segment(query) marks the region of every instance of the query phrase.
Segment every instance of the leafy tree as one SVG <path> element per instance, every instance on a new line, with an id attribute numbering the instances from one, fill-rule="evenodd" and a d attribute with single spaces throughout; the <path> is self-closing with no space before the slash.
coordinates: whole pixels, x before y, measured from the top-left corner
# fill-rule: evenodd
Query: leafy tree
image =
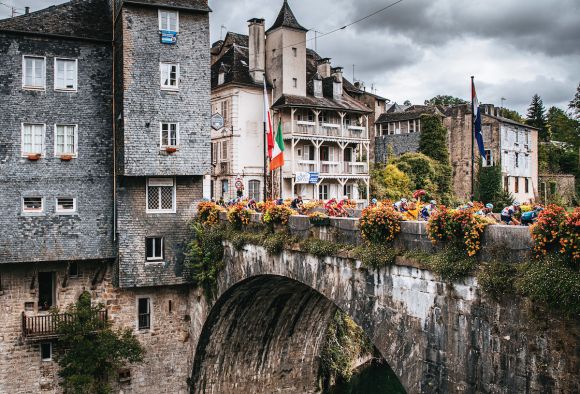
<path id="1" fill-rule="evenodd" d="M 77 303 L 67 309 L 66 314 L 73 317 L 72 319 L 58 319 L 57 330 L 59 337 L 58 345 L 62 352 L 55 357 L 60 367 L 59 375 L 62 379 L 61 384 L 66 393 L 79 393 L 103 394 L 111 392 L 110 379 L 117 370 L 127 363 L 133 363 L 142 362 L 144 351 L 141 345 L 130 329 L 118 330 L 113 330 L 111 322 L 100 320 L 98 312 L 102 309 L 102 305 L 92 306 L 89 292 L 83 292 Z M 57 319 L 58 313 L 56 311 L 53 318 Z"/>
<path id="2" fill-rule="evenodd" d="M 501 116 L 508 119 L 521 123 L 524 123 L 525 121 L 524 119 L 517 111 L 508 109 L 509 108 L 502 108 L 501 111 Z"/>
<path id="3" fill-rule="evenodd" d="M 570 101 L 569 108 L 578 120 L 580 120 L 580 82 L 579 84 L 576 93 L 573 99 Z"/>
<path id="4" fill-rule="evenodd" d="M 453 105 L 468 104 L 468 101 L 453 96 L 447 95 L 437 95 L 429 100 L 425 100 L 425 105 L 444 105 L 446 106 Z"/>
<path id="5" fill-rule="evenodd" d="M 421 118 L 421 129 L 419 145 L 419 152 L 424 154 L 443 164 L 449 164 L 449 153 L 447 145 L 447 129 L 443 126 L 440 117 L 433 115 L 423 115 Z"/>
<path id="6" fill-rule="evenodd" d="M 547 124 L 551 134 L 552 140 L 569 143 L 576 148 L 580 147 L 580 121 L 572 118 L 565 112 L 561 109 L 556 107 L 551 107 L 548 111 L 547 120 Z"/>
<path id="7" fill-rule="evenodd" d="M 549 131 L 547 127 L 547 123 L 544 105 L 542 100 L 539 95 L 535 94 L 532 99 L 531 103 L 528 109 L 528 111 L 526 123 L 531 126 L 535 127 L 539 129 L 539 139 L 542 141 L 549 141 L 550 139 Z"/>
<path id="8" fill-rule="evenodd" d="M 497 165 L 488 167 L 482 167 L 480 161 L 477 177 L 477 182 L 475 190 L 475 199 L 484 203 L 492 203 L 494 206 L 494 211 L 499 212 L 504 207 L 512 204 L 514 200 L 512 195 L 508 192 L 506 192 L 502 186 L 502 179 L 501 166 Z"/>
<path id="9" fill-rule="evenodd" d="M 384 168 L 375 168 L 371 173 L 371 193 L 374 198 L 383 199 L 397 200 L 404 197 L 408 197 L 412 193 L 411 186 L 411 181 L 407 175 L 401 171 L 393 164 L 389 164 Z"/>
<path id="10" fill-rule="evenodd" d="M 403 104 L 403 105 L 408 106 L 412 105 L 411 101 L 409 100 L 405 100 Z"/>

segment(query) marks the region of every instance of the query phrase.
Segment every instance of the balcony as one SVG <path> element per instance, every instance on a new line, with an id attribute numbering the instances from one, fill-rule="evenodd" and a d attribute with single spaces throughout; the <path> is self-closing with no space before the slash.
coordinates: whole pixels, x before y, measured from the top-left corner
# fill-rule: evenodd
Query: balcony
<path id="1" fill-rule="evenodd" d="M 338 174 L 340 171 L 340 162 L 322 161 L 321 162 L 321 166 L 320 173 L 325 174 Z"/>
<path id="2" fill-rule="evenodd" d="M 368 164 L 365 162 L 344 162 L 344 172 L 345 174 L 354 175 L 364 175 L 368 174 Z"/>
<path id="3" fill-rule="evenodd" d="M 299 172 L 316 172 L 318 171 L 317 166 L 317 162 L 313 160 L 301 160 L 296 163 L 296 171 Z"/>
<path id="4" fill-rule="evenodd" d="M 312 121 L 294 121 L 294 123 L 290 122 L 284 123 L 284 134 L 287 136 L 294 134 L 316 136 L 321 136 L 341 138 L 345 138 L 364 139 L 368 138 L 365 126 L 351 126 L 347 125 L 343 126 L 339 123 L 333 123 L 321 122 L 317 123 Z"/>
<path id="5" fill-rule="evenodd" d="M 27 316 L 23 311 L 22 316 L 22 335 L 24 339 L 29 341 L 40 340 L 53 339 L 58 337 L 57 329 L 59 324 L 63 322 L 72 322 L 79 317 L 71 313 L 39 315 L 37 316 Z M 97 318 L 100 323 L 96 329 L 100 330 L 105 328 L 108 318 L 108 314 L 107 310 L 97 311 Z"/>

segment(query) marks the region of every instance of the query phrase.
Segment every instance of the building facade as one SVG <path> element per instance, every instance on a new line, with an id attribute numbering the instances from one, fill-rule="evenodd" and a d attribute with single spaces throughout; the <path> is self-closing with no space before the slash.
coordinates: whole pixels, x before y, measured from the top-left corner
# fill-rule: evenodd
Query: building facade
<path id="1" fill-rule="evenodd" d="M 421 115 L 438 115 L 448 131 L 448 143 L 453 174 L 453 190 L 458 199 L 467 200 L 471 198 L 472 160 L 472 112 L 468 104 L 448 107 L 432 106 L 412 106 L 400 111 L 389 112 L 382 115 L 377 122 L 379 136 L 376 142 L 376 152 L 377 162 L 386 162 L 389 151 L 396 155 L 418 151 L 421 127 Z M 538 196 L 538 134 L 535 128 L 501 117 L 499 109 L 486 103 L 481 106 L 482 116 L 482 130 L 486 155 L 482 159 L 482 166 L 501 165 L 502 183 L 505 190 L 511 193 L 516 201 L 523 202 L 534 201 Z M 479 150 L 475 147 L 476 163 L 480 158 Z"/>
<path id="2" fill-rule="evenodd" d="M 84 291 L 90 291 L 95 303 L 103 303 L 107 314 L 117 327 L 132 327 L 146 350 L 146 361 L 115 382 L 125 392 L 154 392 L 162 376 L 173 392 L 186 392 L 189 371 L 166 371 L 173 357 L 188 358 L 191 351 L 180 333 L 188 332 L 185 308 L 190 294 L 184 275 L 184 250 L 190 235 L 188 225 L 202 196 L 202 178 L 210 167 L 210 83 L 209 22 L 207 1 L 163 0 L 77 0 L 0 22 L 0 99 L 2 103 L 0 145 L 0 304 L 0 393 L 59 392 L 57 370 L 52 355 L 57 343 L 53 332 L 38 333 L 35 321 L 50 327 L 51 310 L 67 308 Z"/>
<path id="3" fill-rule="evenodd" d="M 236 183 L 243 186 L 243 195 L 262 200 L 265 185 L 273 183 L 274 197 L 290 198 L 298 194 L 309 200 L 340 198 L 346 197 L 362 202 L 368 198 L 370 147 L 370 134 L 374 129 L 374 113 L 384 107 L 385 99 L 372 95 L 377 109 L 365 105 L 365 92 L 346 81 L 340 67 L 333 68 L 329 59 L 320 57 L 316 52 L 306 48 L 306 29 L 299 24 L 286 0 L 274 24 L 266 31 L 264 19 L 250 19 L 248 36 L 231 33 L 212 46 L 212 113 L 220 113 L 225 119 L 224 127 L 212 131 L 213 155 L 213 198 L 231 198 L 237 195 Z M 264 181 L 264 134 L 263 127 L 264 111 L 263 96 L 264 82 L 267 87 L 275 130 L 281 125 L 285 147 L 285 164 L 281 172 L 269 173 Z M 361 97 L 354 98 L 353 88 Z"/>

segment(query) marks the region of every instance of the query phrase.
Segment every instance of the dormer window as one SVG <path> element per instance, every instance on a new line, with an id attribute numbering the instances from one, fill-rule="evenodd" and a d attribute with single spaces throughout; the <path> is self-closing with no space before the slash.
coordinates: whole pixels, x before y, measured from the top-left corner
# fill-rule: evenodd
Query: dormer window
<path id="1" fill-rule="evenodd" d="M 335 81 L 334 83 L 333 81 L 333 95 L 334 99 L 340 99 L 342 96 L 342 83 L 340 82 Z"/>
<path id="2" fill-rule="evenodd" d="M 323 95 L 322 80 L 318 80 L 316 79 L 312 82 L 314 82 L 314 96 L 317 97 L 322 97 Z"/>
<path id="3" fill-rule="evenodd" d="M 224 84 L 225 80 L 225 73 L 224 71 L 220 71 L 218 75 L 218 85 L 220 85 Z"/>

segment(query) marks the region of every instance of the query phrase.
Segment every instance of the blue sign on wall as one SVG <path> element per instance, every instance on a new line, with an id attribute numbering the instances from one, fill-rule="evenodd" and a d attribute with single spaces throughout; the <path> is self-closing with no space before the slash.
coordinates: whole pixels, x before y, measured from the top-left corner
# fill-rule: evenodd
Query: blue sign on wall
<path id="1" fill-rule="evenodd" d="M 319 180 L 319 173 L 317 172 L 310 172 L 310 178 L 309 183 L 312 184 L 317 184 Z"/>
<path id="2" fill-rule="evenodd" d="M 161 43 L 166 44 L 173 45 L 176 43 L 177 39 L 177 33 L 173 31 L 163 30 L 161 30 Z"/>

